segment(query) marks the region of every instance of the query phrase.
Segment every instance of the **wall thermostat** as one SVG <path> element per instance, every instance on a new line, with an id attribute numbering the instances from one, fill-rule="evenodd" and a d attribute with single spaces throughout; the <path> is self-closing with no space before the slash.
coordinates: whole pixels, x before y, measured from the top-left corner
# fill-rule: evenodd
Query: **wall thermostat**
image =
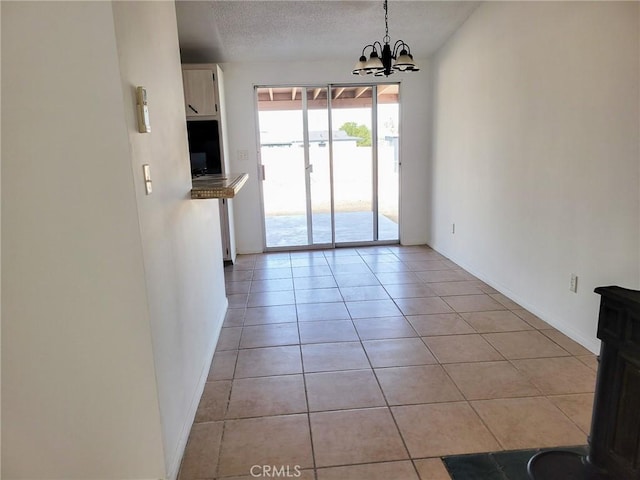
<path id="1" fill-rule="evenodd" d="M 147 93 L 145 88 L 139 85 L 136 89 L 137 108 L 138 130 L 141 133 L 147 133 L 151 132 L 151 129 L 149 120 L 149 116 L 147 98 Z"/>

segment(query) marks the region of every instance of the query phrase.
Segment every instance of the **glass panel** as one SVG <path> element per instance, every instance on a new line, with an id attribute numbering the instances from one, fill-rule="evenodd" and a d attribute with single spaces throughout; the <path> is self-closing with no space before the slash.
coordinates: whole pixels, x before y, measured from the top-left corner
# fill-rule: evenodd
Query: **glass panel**
<path id="1" fill-rule="evenodd" d="M 312 244 L 328 244 L 332 243 L 331 218 L 331 190 L 329 133 L 327 87 L 323 88 L 307 88 L 307 105 L 308 119 L 310 194 L 311 202 L 312 230 L 313 234 Z"/>
<path id="2" fill-rule="evenodd" d="M 263 184 L 263 196 L 265 220 L 266 247 L 300 246 L 308 244 L 307 227 L 307 219 L 303 130 L 302 88 L 258 88 L 258 103 L 261 158 L 265 173 Z"/>
<path id="3" fill-rule="evenodd" d="M 399 139 L 399 85 L 394 83 L 389 85 L 379 85 L 377 89 L 378 155 L 378 240 L 399 240 L 399 234 Z"/>
<path id="4" fill-rule="evenodd" d="M 331 107 L 333 138 L 334 199 L 335 211 L 335 235 L 336 243 L 373 241 L 373 218 L 372 155 L 371 137 L 372 125 L 372 86 L 362 87 L 358 86 L 342 87 L 331 87 Z"/>
<path id="5" fill-rule="evenodd" d="M 399 209 L 399 84 L 381 84 L 376 87 L 359 85 L 324 87 L 262 87 L 257 89 L 262 164 L 265 170 L 263 193 L 267 248 L 315 245 L 331 245 L 334 239 L 336 243 L 367 243 L 375 240 L 397 241 L 399 237 L 398 219 Z M 332 143 L 329 142 L 329 102 L 331 106 Z M 334 230 L 332 231 L 331 202 L 334 206 Z M 376 103 L 371 97 L 377 91 Z M 375 130 L 378 138 L 372 139 Z M 377 152 L 372 151 L 377 144 Z"/>

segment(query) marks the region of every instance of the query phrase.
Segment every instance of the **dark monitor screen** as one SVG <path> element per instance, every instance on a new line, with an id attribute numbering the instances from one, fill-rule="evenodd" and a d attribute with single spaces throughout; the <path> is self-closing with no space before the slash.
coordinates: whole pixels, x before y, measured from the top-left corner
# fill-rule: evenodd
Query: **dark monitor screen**
<path id="1" fill-rule="evenodd" d="M 214 120 L 194 121 L 187 121 L 188 138 L 192 175 L 211 174 L 222 173 L 219 136 L 218 126 L 218 122 Z"/>
<path id="2" fill-rule="evenodd" d="M 206 154 L 203 152 L 193 152 L 195 153 L 190 153 L 191 169 L 193 175 L 197 175 L 205 173 L 208 171 L 207 164 L 206 160 L 207 160 Z"/>

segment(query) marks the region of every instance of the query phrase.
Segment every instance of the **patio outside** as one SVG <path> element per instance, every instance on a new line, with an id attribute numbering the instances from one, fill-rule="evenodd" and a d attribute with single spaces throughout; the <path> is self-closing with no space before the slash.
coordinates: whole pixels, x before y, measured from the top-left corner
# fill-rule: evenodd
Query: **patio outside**
<path id="1" fill-rule="evenodd" d="M 258 90 L 260 123 L 261 160 L 264 170 L 263 194 L 267 247 L 277 247 L 332 244 L 331 203 L 333 194 L 336 244 L 374 241 L 374 214 L 378 222 L 378 240 L 398 240 L 399 180 L 398 140 L 398 85 L 379 86 L 377 112 L 378 153 L 377 192 L 377 214 L 374 203 L 374 179 L 371 136 L 372 130 L 372 87 L 340 88 L 332 94 L 331 120 L 333 125 L 332 142 L 329 142 L 328 107 L 325 89 L 306 89 L 308 97 L 306 115 L 307 136 L 304 131 L 305 120 L 301 96 L 305 91 L 294 87 L 286 89 L 262 88 Z M 307 184 L 305 166 L 305 140 L 308 144 L 309 162 L 309 176 Z M 330 144 L 333 148 L 333 173 L 330 169 Z M 311 227 L 311 241 L 308 235 L 309 223 Z"/>
<path id="2" fill-rule="evenodd" d="M 262 162 L 265 167 L 266 180 L 263 185 L 267 247 L 274 247 L 307 245 L 306 189 L 304 177 L 304 150 L 295 144 L 289 145 L 262 147 Z M 373 186 L 371 163 L 372 147 L 357 147 L 355 141 L 334 142 L 334 183 L 336 243 L 373 241 L 373 218 L 372 192 Z M 378 239 L 383 240 L 398 240 L 398 193 L 397 137 L 379 142 L 378 191 Z M 314 167 L 310 177 L 310 189 L 312 212 L 313 244 L 331 243 L 331 190 L 329 164 L 329 150 L 327 144 L 316 143 L 309 146 L 310 162 Z"/>

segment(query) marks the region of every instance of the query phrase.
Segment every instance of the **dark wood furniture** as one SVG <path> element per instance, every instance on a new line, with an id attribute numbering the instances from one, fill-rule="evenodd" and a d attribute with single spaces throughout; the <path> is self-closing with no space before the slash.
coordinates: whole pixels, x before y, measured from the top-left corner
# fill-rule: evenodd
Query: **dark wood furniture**
<path id="1" fill-rule="evenodd" d="M 529 475 L 532 480 L 640 480 L 640 292 L 615 286 L 595 288 L 595 292 L 601 295 L 601 300 L 597 336 L 601 341 L 601 345 L 589 444 L 589 453 L 586 457 L 563 451 L 549 451 L 540 453 L 531 458 L 528 467 Z"/>

